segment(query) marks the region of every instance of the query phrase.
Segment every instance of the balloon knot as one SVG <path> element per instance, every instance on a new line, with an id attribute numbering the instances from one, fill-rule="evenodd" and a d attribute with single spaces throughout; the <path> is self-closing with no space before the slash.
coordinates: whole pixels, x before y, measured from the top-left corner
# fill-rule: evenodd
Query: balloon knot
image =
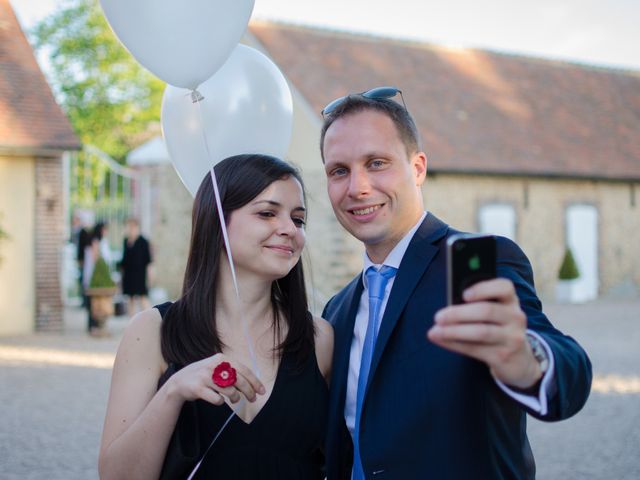
<path id="1" fill-rule="evenodd" d="M 191 93 L 191 97 L 192 103 L 197 103 L 203 100 L 204 98 L 205 97 L 196 90 L 193 90 Z"/>

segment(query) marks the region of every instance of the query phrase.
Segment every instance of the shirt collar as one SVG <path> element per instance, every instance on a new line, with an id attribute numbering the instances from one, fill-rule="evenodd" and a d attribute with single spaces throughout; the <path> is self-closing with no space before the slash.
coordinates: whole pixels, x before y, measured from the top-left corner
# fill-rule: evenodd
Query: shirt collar
<path id="1" fill-rule="evenodd" d="M 416 231 L 423 222 L 427 215 L 427 212 L 423 212 L 420 218 L 417 222 L 396 245 L 381 264 L 377 264 L 373 263 L 366 252 L 364 252 L 364 265 L 362 273 L 362 276 L 365 288 L 367 287 L 366 271 L 372 266 L 378 270 L 380 269 L 383 264 L 398 269 L 405 253 Z"/>

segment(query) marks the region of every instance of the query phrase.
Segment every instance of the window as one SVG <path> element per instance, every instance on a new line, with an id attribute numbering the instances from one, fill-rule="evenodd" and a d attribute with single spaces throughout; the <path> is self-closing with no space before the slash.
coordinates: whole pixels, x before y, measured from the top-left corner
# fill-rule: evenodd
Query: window
<path id="1" fill-rule="evenodd" d="M 514 206 L 503 203 L 488 203 L 480 207 L 478 218 L 478 229 L 480 233 L 494 234 L 504 236 L 516 241 L 516 218 Z"/>

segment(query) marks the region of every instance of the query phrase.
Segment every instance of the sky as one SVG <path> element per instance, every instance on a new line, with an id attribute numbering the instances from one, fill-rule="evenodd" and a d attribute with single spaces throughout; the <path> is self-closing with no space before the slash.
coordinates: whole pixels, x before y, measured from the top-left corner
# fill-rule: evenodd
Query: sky
<path id="1" fill-rule="evenodd" d="M 418 40 L 451 47 L 466 47 L 488 49 L 496 51 L 565 60 L 607 67 L 640 70 L 640 0 L 447 0 L 398 0 L 386 1 L 364 0 L 256 0 L 252 18 L 269 19 L 391 37 Z M 59 0 L 10 0 L 22 25 L 28 29 L 63 2 Z"/>

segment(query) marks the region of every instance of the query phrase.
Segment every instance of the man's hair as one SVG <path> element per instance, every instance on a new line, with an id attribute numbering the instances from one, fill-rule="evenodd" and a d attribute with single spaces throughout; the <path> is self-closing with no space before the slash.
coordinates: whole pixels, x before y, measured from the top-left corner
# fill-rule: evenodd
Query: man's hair
<path id="1" fill-rule="evenodd" d="M 338 118 L 368 110 L 372 110 L 380 112 L 390 118 L 394 124 L 401 140 L 404 144 L 408 155 L 410 156 L 415 153 L 422 150 L 420 137 L 415 122 L 410 114 L 403 106 L 391 99 L 373 99 L 364 97 L 360 95 L 350 95 L 329 114 L 325 116 L 321 131 L 320 142 L 320 151 L 323 162 L 325 161 L 324 156 L 324 142 L 326 133 L 329 128 Z"/>

